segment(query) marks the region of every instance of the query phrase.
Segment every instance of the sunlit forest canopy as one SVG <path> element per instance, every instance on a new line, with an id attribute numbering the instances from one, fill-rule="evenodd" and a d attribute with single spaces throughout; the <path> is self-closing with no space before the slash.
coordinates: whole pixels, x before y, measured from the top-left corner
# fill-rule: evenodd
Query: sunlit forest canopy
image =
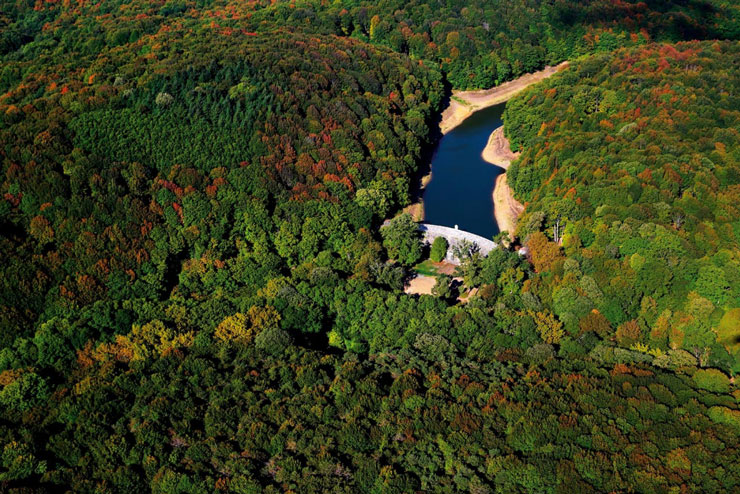
<path id="1" fill-rule="evenodd" d="M 520 236 L 545 228 L 547 232 L 558 221 L 564 224 L 563 243 L 566 261 L 547 282 L 559 318 L 573 327 L 596 306 L 614 326 L 621 325 L 623 341 L 661 347 L 693 349 L 702 358 L 728 358 L 717 340 L 719 327 L 737 323 L 737 308 L 740 304 L 740 211 L 734 198 L 740 184 L 740 109 L 738 68 L 740 44 L 707 42 L 661 45 L 594 57 L 513 101 L 506 109 L 506 131 L 525 152 L 509 171 L 509 180 L 518 195 L 530 203 L 520 225 Z M 724 346 L 736 353 L 736 343 Z"/>
<path id="2" fill-rule="evenodd" d="M 0 492 L 314 493 L 499 492 L 732 492 L 738 490 L 740 330 L 740 86 L 739 6 L 727 1 L 345 1 L 45 1 L 0 3 L 0 434 Z M 567 59 L 569 68 L 517 95 L 505 107 L 505 133 L 520 156 L 507 171 L 508 183 L 526 208 L 508 242 L 485 256 L 460 248 L 461 265 L 437 276 L 430 296 L 404 293 L 408 280 L 445 258 L 449 245 L 423 246 L 417 224 L 403 210 L 418 198 L 418 185 L 440 136 L 438 121 L 454 90 L 489 88 Z"/>

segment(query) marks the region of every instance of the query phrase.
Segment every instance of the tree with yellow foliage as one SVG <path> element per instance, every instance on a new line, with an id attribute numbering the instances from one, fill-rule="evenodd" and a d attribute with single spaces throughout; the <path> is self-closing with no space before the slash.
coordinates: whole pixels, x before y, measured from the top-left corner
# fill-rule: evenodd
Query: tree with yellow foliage
<path id="1" fill-rule="evenodd" d="M 536 322 L 537 330 L 544 342 L 550 344 L 557 344 L 561 340 L 565 333 L 563 327 L 563 323 L 557 320 L 553 313 L 549 311 L 538 311 L 538 312 L 529 309 L 528 314 Z"/>
<path id="2" fill-rule="evenodd" d="M 257 306 L 253 306 L 246 313 L 238 313 L 227 317 L 216 327 L 214 335 L 218 340 L 225 342 L 235 342 L 241 344 L 248 344 L 252 342 L 257 334 L 268 328 L 277 328 L 280 320 L 280 314 L 271 306 L 261 307 Z"/>

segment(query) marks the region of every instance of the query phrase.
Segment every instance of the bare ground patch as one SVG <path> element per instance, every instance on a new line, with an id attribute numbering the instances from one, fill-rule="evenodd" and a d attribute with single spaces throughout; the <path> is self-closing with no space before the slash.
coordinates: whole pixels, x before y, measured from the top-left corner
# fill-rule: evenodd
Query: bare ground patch
<path id="1" fill-rule="evenodd" d="M 436 283 L 436 278 L 429 276 L 423 275 L 419 275 L 411 279 L 404 291 L 407 294 L 423 294 L 432 295 L 432 289 Z"/>

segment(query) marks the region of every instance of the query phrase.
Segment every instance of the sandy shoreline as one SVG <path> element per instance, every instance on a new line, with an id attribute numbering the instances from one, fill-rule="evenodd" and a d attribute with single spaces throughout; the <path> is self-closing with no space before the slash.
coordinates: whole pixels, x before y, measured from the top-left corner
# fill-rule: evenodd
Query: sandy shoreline
<path id="1" fill-rule="evenodd" d="M 507 182 L 506 171 L 510 165 L 520 154 L 512 152 L 508 139 L 504 135 L 503 126 L 493 131 L 482 153 L 482 158 L 488 162 L 504 169 L 504 173 L 497 177 L 492 195 L 494 204 L 494 215 L 500 231 L 508 231 L 512 238 L 516 228 L 517 219 L 524 209 L 523 205 L 514 198 L 513 193 Z"/>
<path id="2" fill-rule="evenodd" d="M 505 137 L 503 125 L 493 131 L 490 136 L 486 146 L 481 155 L 484 160 L 488 162 L 496 165 L 506 170 L 509 166 L 521 153 L 511 151 L 509 140 Z"/>
<path id="3" fill-rule="evenodd" d="M 443 111 L 440 123 L 440 130 L 443 135 L 455 128 L 476 111 L 507 101 L 526 88 L 568 67 L 569 62 L 565 61 L 555 66 L 549 66 L 540 71 L 524 75 L 517 79 L 486 90 L 464 91 L 453 91 L 449 106 Z M 505 173 L 497 178 L 493 193 L 495 209 L 494 215 L 500 231 L 508 231 L 513 235 L 517 219 L 524 207 L 514 199 L 513 194 L 507 183 Z M 503 126 L 493 132 L 482 154 L 484 160 L 506 169 L 519 154 L 511 151 L 508 141 L 503 134 Z M 417 221 L 424 221 L 423 199 L 404 209 Z M 422 178 L 421 191 L 431 179 L 431 171 Z"/>
<path id="4" fill-rule="evenodd" d="M 505 136 L 503 125 L 493 131 L 481 155 L 484 160 L 504 169 L 504 173 L 497 177 L 492 194 L 494 205 L 494 216 L 500 231 L 507 231 L 513 239 L 518 219 L 525 207 L 514 198 L 513 191 L 508 185 L 506 172 L 512 161 L 518 158 L 519 154 L 512 151 L 508 140 Z M 564 62 L 555 67 L 548 67 L 542 71 L 523 77 L 512 82 L 517 84 L 513 87 L 506 88 L 502 85 L 503 93 L 508 95 L 507 99 L 532 84 L 540 81 L 567 67 L 569 62 Z M 482 100 L 485 102 L 494 101 L 488 105 L 504 101 L 500 94 Z M 475 95 L 472 101 L 480 101 L 481 96 Z M 459 111 L 457 115 L 463 115 Z M 449 122 L 453 121 L 451 116 Z"/>
<path id="5" fill-rule="evenodd" d="M 476 111 L 497 104 L 505 102 L 530 85 L 542 80 L 567 67 L 567 61 L 553 67 L 549 66 L 540 71 L 524 75 L 516 79 L 487 90 L 463 91 L 453 91 L 449 106 L 443 111 L 440 126 L 440 131 L 445 134 L 454 128 Z"/>
<path id="6" fill-rule="evenodd" d="M 518 219 L 525 207 L 514 198 L 512 189 L 508 186 L 506 172 L 497 177 L 492 195 L 494 204 L 494 215 L 500 231 L 508 231 L 510 238 L 513 238 Z"/>

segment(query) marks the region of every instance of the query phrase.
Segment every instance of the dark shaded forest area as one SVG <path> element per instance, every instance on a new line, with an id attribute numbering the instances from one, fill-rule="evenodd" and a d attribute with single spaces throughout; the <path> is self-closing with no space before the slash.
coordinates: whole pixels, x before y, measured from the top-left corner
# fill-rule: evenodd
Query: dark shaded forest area
<path id="1" fill-rule="evenodd" d="M 738 43 L 740 28 L 737 5 L 718 1 L 664 2 L 556 1 L 382 2 L 40 1 L 33 3 L 0 1 L 0 248 L 3 256 L 0 295 L 0 492 L 239 492 L 729 492 L 738 489 L 740 415 L 733 373 L 740 370 L 740 210 Z M 443 291 L 411 297 L 401 291 L 412 267 L 426 255 L 409 216 L 399 215 L 381 231 L 380 225 L 410 203 L 416 180 L 437 140 L 439 115 L 453 89 L 489 87 L 567 58 L 572 67 L 521 94 L 506 106 L 506 133 L 523 154 L 507 173 L 514 190 L 527 207 L 516 234 L 530 256 L 501 247 L 486 257 L 467 255 L 457 274 L 479 294 L 463 305 Z"/>

